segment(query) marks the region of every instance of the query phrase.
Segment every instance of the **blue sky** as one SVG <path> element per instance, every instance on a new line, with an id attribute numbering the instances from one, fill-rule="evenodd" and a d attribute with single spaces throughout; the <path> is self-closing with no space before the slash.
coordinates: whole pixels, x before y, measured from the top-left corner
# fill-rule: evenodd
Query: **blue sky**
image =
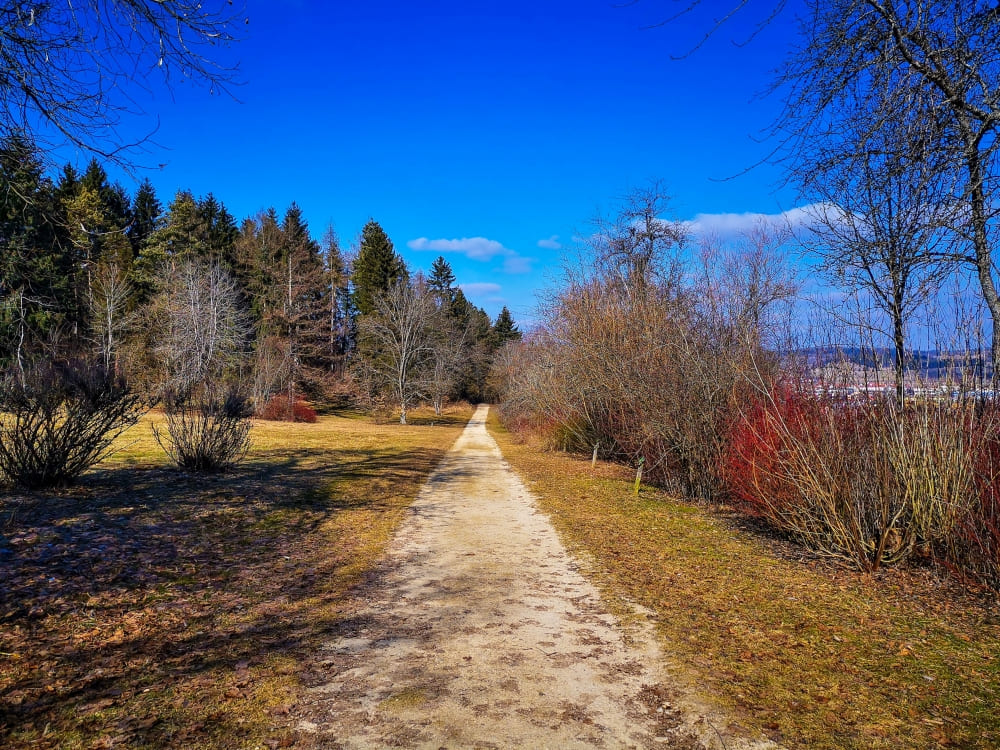
<path id="1" fill-rule="evenodd" d="M 712 6 L 664 27 L 647 28 L 687 5 L 687 0 L 486 2 L 367 0 L 357 3 L 248 1 L 242 39 L 229 53 L 241 64 L 234 99 L 183 82 L 169 94 L 153 84 L 154 99 L 141 102 L 151 117 L 129 124 L 137 131 L 158 121 L 155 148 L 141 158 L 154 167 L 147 172 L 164 204 L 182 187 L 200 196 L 211 191 L 240 219 L 272 204 L 281 212 L 293 200 L 301 206 L 316 238 L 332 223 L 346 248 L 370 217 L 380 222 L 412 268 L 427 270 L 439 253 L 448 259 L 472 300 L 493 315 L 506 303 L 520 322 L 531 322 L 536 291 L 557 279 L 564 256 L 597 210 L 609 211 L 627 190 L 661 178 L 673 196 L 673 218 L 731 225 L 746 213 L 775 214 L 794 207 L 795 193 L 781 185 L 781 172 L 767 165 L 742 173 L 767 155 L 773 144 L 759 141 L 781 104 L 776 97 L 758 99 L 792 39 L 790 16 L 768 26 L 751 44 L 741 47 L 756 17 L 738 18 L 692 55 L 676 60 L 710 25 Z M 132 190 L 133 178 L 119 177 Z"/>

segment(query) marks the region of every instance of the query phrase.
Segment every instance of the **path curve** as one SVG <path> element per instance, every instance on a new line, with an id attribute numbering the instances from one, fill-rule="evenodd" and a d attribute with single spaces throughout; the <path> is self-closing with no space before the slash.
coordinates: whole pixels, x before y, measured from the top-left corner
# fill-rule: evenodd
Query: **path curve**
<path id="1" fill-rule="evenodd" d="M 362 603 L 340 637 L 329 643 L 317 660 L 330 681 L 312 689 L 298 727 L 324 748 L 699 748 L 713 744 L 706 718 L 686 715 L 675 706 L 677 695 L 656 667 L 662 661 L 652 638 L 625 634 L 559 540 L 549 520 L 536 507 L 530 493 L 505 461 L 485 426 L 487 407 L 481 405 L 414 503 L 375 578 L 361 593 Z M 728 748 L 751 746 L 727 737 Z"/>

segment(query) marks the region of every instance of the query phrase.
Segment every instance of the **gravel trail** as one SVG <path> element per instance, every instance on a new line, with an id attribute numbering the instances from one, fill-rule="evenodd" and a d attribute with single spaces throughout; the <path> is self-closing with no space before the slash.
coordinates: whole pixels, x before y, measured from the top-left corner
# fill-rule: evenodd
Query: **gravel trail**
<path id="1" fill-rule="evenodd" d="M 526 487 L 505 461 L 485 427 L 487 407 L 481 406 L 416 500 L 379 570 L 359 593 L 358 611 L 316 658 L 327 682 L 312 688 L 298 714 L 300 732 L 321 748 L 703 748 L 773 748 L 734 737 L 715 713 L 695 711 L 658 667 L 663 661 L 648 628 L 623 629 L 605 607 L 596 589 L 580 574 L 578 563 L 566 552 L 547 517 L 539 511 Z"/>

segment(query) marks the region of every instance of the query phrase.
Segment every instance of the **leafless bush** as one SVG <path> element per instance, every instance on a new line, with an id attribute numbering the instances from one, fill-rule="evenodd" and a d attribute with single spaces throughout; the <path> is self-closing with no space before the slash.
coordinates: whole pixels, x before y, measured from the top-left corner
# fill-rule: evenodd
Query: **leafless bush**
<path id="1" fill-rule="evenodd" d="M 0 477 L 13 484 L 30 489 L 66 485 L 106 456 L 113 440 L 137 421 L 146 408 L 142 398 L 100 364 L 79 361 L 48 364 L 26 372 L 23 378 L 8 377 L 0 386 Z"/>
<path id="2" fill-rule="evenodd" d="M 252 425 L 251 411 L 245 399 L 233 391 L 219 397 L 204 392 L 197 397 L 169 395 L 165 400 L 166 428 L 161 429 L 154 425 L 153 432 L 156 440 L 178 466 L 188 470 L 206 472 L 222 470 L 230 467 L 244 457 L 249 447 L 249 436 Z"/>
<path id="3" fill-rule="evenodd" d="M 698 310 L 694 296 L 684 289 L 647 288 L 641 298 L 630 294 L 615 281 L 592 280 L 571 286 L 550 306 L 548 326 L 508 354 L 502 413 L 508 422 L 541 430 L 558 447 L 590 452 L 596 444 L 602 455 L 633 464 L 643 459 L 646 477 L 693 496 L 707 498 L 717 491 L 724 432 L 736 402 L 749 390 L 749 376 L 765 359 L 759 350 L 753 360 L 733 328 L 716 325 Z"/>
<path id="4" fill-rule="evenodd" d="M 951 560 L 962 543 L 963 526 L 977 510 L 977 466 L 989 436 L 978 427 L 971 411 L 940 403 L 912 403 L 903 408 L 888 400 L 872 403 L 856 403 L 818 398 L 789 389 L 777 389 L 747 412 L 733 430 L 726 453 L 726 473 L 734 497 L 753 515 L 761 517 L 815 551 L 867 570 L 903 562 L 917 550 Z"/>
<path id="5" fill-rule="evenodd" d="M 544 326 L 498 363 L 493 376 L 504 377 L 502 414 L 509 423 L 541 430 L 558 447 L 590 452 L 596 445 L 603 456 L 634 464 L 643 461 L 645 477 L 702 500 L 715 496 L 722 487 L 720 469 L 728 426 L 759 383 L 771 380 L 777 365 L 760 344 L 761 328 L 766 308 L 791 292 L 780 263 L 773 262 L 774 241 L 758 237 L 742 263 L 705 262 L 701 273 L 693 273 L 674 251 L 683 240 L 678 227 L 655 216 L 660 204 L 655 194 L 641 193 L 638 204 L 625 210 L 620 224 L 600 223 L 592 270 L 570 272 L 565 288 L 554 296 L 543 311 Z"/>
<path id="6" fill-rule="evenodd" d="M 773 395 L 740 425 L 727 458 L 734 493 L 753 514 L 761 516 L 814 551 L 870 570 L 905 559 L 913 549 L 914 541 L 909 509 L 899 492 L 885 442 L 878 439 L 879 424 L 870 408 L 824 402 L 792 393 Z"/>

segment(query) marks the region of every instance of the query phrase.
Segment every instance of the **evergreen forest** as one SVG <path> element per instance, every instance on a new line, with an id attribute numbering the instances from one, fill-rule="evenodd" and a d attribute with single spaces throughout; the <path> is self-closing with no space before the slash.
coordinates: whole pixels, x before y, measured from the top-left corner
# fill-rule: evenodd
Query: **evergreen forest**
<path id="1" fill-rule="evenodd" d="M 366 224 L 354 251 L 346 251 L 331 226 L 317 237 L 294 202 L 281 212 L 273 207 L 238 221 L 215 194 L 197 196 L 187 190 L 162 198 L 146 178 L 132 194 L 110 178 L 96 157 L 82 172 L 68 163 L 53 177 L 46 173 L 44 157 L 27 136 L 11 135 L 0 144 L 0 364 L 10 383 L 26 386 L 54 362 L 101 368 L 152 403 L 236 395 L 253 414 L 292 419 L 309 411 L 295 408 L 302 401 L 319 407 L 351 402 L 370 408 L 403 407 L 428 400 L 439 408 L 450 399 L 478 401 L 490 398 L 487 376 L 494 353 L 521 334 L 506 307 L 494 321 L 463 294 L 446 259 L 439 257 L 428 274 L 408 268 L 381 226 L 373 219 Z"/>

